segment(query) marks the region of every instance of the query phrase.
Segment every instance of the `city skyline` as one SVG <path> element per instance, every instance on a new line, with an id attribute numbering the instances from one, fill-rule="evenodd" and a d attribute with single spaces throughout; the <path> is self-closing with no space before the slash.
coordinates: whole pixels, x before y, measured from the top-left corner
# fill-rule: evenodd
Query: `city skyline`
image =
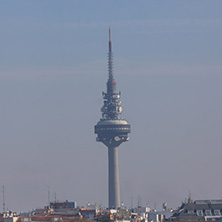
<path id="1" fill-rule="evenodd" d="M 55 192 L 58 200 L 73 200 L 83 206 L 88 201 L 106 206 L 107 200 L 107 154 L 103 144 L 96 143 L 93 128 L 96 120 L 100 118 L 98 107 L 102 107 L 101 91 L 105 90 L 107 63 L 107 30 L 110 26 L 114 34 L 112 40 L 114 46 L 115 78 L 122 93 L 123 115 L 133 125 L 129 143 L 121 145 L 119 153 L 121 201 L 130 207 L 132 198 L 135 207 L 139 195 L 142 199 L 142 204 L 151 203 L 159 208 L 166 201 L 171 208 L 178 207 L 190 191 L 195 199 L 216 199 L 221 197 L 221 185 L 220 170 L 222 166 L 220 159 L 222 152 L 221 147 L 222 105 L 220 101 L 222 92 L 221 59 L 222 55 L 221 44 L 222 30 L 221 1 L 190 0 L 184 1 L 139 1 L 123 0 L 118 2 L 102 1 L 65 1 L 24 1 L 2 1 L 0 3 L 0 25 L 1 29 L 0 60 L 0 137 L 1 151 L 0 164 L 1 186 L 5 186 L 6 209 L 21 211 L 46 205 L 48 201 L 48 185 L 52 196 Z"/>

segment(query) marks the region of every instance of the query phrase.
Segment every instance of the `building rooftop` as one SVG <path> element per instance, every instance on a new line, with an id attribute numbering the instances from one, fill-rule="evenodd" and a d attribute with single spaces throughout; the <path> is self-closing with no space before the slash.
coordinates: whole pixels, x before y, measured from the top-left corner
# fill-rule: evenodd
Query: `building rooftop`
<path id="1" fill-rule="evenodd" d="M 216 200 L 197 200 L 193 202 L 183 203 L 179 208 L 174 214 L 172 217 L 180 218 L 183 217 L 202 217 L 213 218 L 222 218 L 222 200 L 220 199 Z"/>

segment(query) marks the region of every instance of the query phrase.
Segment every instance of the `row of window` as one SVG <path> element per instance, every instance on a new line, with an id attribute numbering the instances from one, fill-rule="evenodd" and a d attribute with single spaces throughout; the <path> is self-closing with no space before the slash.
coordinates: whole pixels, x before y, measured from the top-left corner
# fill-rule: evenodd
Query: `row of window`
<path id="1" fill-rule="evenodd" d="M 125 127 L 127 128 L 101 128 L 98 130 L 129 130 L 129 128 Z"/>
<path id="2" fill-rule="evenodd" d="M 197 216 L 204 216 L 204 214 L 203 210 L 197 210 L 196 212 Z M 205 216 L 212 216 L 212 211 L 210 210 L 205 210 Z M 213 211 L 215 216 L 221 216 L 221 214 L 220 210 L 215 210 Z M 188 214 L 194 214 L 194 210 L 188 210 Z"/>

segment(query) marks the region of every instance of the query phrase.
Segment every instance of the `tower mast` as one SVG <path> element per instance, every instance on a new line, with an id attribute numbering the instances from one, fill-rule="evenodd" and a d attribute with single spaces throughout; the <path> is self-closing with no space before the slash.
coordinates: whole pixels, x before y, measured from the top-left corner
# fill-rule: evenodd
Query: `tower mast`
<path id="1" fill-rule="evenodd" d="M 108 60 L 108 73 L 109 77 L 108 80 L 110 81 L 114 80 L 113 77 L 113 68 L 112 55 L 113 57 L 112 53 L 112 49 L 111 34 L 111 28 L 109 28 L 109 45 Z"/>
<path id="2" fill-rule="evenodd" d="M 107 146 L 108 150 L 108 155 L 109 193 L 109 208 L 120 208 L 120 191 L 119 178 L 118 155 L 118 146 L 123 142 L 128 141 L 128 133 L 130 133 L 130 126 L 126 120 L 119 117 L 122 111 L 120 97 L 120 92 L 116 92 L 116 83 L 113 76 L 113 58 L 112 49 L 111 34 L 111 30 L 109 27 L 109 40 L 108 63 L 108 79 L 106 84 L 107 86 L 107 91 L 103 93 L 103 97 L 104 101 L 103 106 L 101 109 L 102 113 L 102 117 L 99 122 L 95 126 L 95 132 L 97 135 L 97 141 L 102 143 Z"/>

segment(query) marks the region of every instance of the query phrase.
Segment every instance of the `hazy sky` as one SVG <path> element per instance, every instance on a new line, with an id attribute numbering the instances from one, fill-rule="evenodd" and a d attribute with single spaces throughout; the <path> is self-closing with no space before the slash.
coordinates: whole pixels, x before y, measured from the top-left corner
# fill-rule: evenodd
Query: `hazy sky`
<path id="1" fill-rule="evenodd" d="M 123 117 L 128 120 L 132 128 L 130 141 L 121 145 L 119 151 L 121 194 L 121 199 L 127 206 L 131 206 L 131 196 L 135 207 L 140 196 L 144 206 L 147 202 L 152 207 L 160 208 L 162 203 L 166 201 L 170 207 L 178 207 L 191 191 L 193 199 L 221 198 L 222 140 L 222 104 L 221 100 L 222 90 L 222 0 L 188 0 L 184 1 L 172 0 L 121 0 L 117 1 L 99 0 L 0 0 L 0 7 L 0 159 L 0 186 L 5 186 L 6 207 L 12 210 L 25 211 L 48 204 L 47 191 L 50 186 L 51 199 L 63 200 L 76 201 L 80 205 L 85 205 L 87 201 L 107 206 L 108 186 L 108 157 L 107 148 L 101 143 L 95 142 L 94 126 L 101 116 L 102 92 L 106 89 L 107 71 L 108 27 L 112 27 L 112 34 L 114 57 L 114 75 L 117 82 L 117 89 L 122 92 Z M 0 211 L 2 211 L 2 194 L 0 194 Z"/>

